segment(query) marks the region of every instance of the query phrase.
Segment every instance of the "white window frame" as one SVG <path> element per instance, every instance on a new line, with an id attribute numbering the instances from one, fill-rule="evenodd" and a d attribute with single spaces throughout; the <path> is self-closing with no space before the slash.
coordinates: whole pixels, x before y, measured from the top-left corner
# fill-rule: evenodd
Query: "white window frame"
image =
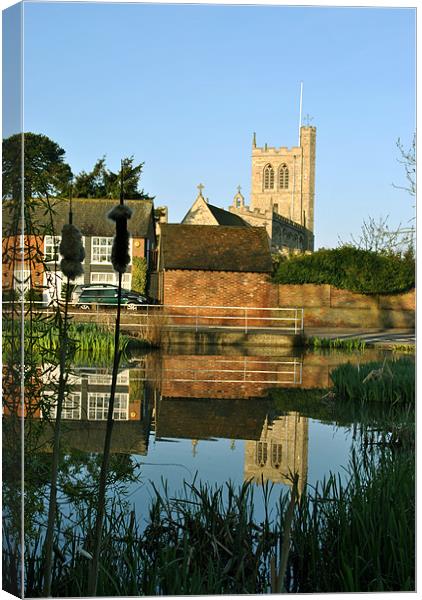
<path id="1" fill-rule="evenodd" d="M 44 259 L 46 263 L 56 263 L 60 261 L 62 256 L 59 251 L 59 247 L 61 242 L 61 236 L 59 235 L 54 236 L 50 235 L 44 235 Z M 85 236 L 82 236 L 82 244 L 85 249 Z M 47 253 L 47 247 L 51 249 Z M 82 260 L 82 264 L 84 264 L 86 260 Z M 48 257 L 50 254 L 51 258 Z M 56 250 L 54 253 L 54 248 Z"/>
<path id="2" fill-rule="evenodd" d="M 88 420 L 103 421 L 107 420 L 107 416 L 110 397 L 110 391 L 105 392 L 88 392 Z M 125 421 L 129 420 L 129 393 L 115 393 L 113 416 L 114 421 Z"/>
<path id="3" fill-rule="evenodd" d="M 93 236 L 91 239 L 91 264 L 111 264 L 111 254 L 112 248 L 113 236 Z M 106 250 L 104 259 L 101 259 L 101 254 L 105 254 L 99 252 L 102 250 Z M 95 253 L 98 254 L 97 259 L 93 258 Z M 106 240 L 106 244 L 101 243 L 102 240 Z"/>
<path id="4" fill-rule="evenodd" d="M 88 385 L 105 385 L 110 386 L 112 379 L 112 375 L 108 374 L 100 373 L 88 374 Z M 129 385 L 129 371 L 130 370 L 126 369 L 118 373 L 116 383 L 119 385 Z"/>
<path id="5" fill-rule="evenodd" d="M 82 396 L 81 392 L 71 392 L 63 399 L 61 418 L 67 420 L 81 420 L 82 408 Z M 57 414 L 57 401 L 55 404 L 50 406 L 50 410 L 49 419 L 55 419 Z M 55 395 L 55 392 L 51 391 L 44 391 L 42 395 L 47 398 L 51 396 Z M 43 417 L 43 414 L 40 415 Z"/>
<path id="6" fill-rule="evenodd" d="M 45 262 L 58 262 L 60 259 L 59 246 L 61 242 L 61 235 L 52 236 L 54 235 L 44 235 L 44 258 Z"/>
<path id="7" fill-rule="evenodd" d="M 111 264 L 111 252 L 112 248 L 113 236 L 91 236 L 91 264 L 97 265 Z M 94 248 L 102 249 L 104 248 L 108 250 L 105 256 L 106 260 L 98 260 L 99 257 L 97 255 L 97 260 L 94 259 Z M 132 239 L 130 236 L 129 241 L 129 252 L 130 260 L 129 264 L 132 265 Z M 101 244 L 99 240 L 107 240 L 107 245 Z"/>

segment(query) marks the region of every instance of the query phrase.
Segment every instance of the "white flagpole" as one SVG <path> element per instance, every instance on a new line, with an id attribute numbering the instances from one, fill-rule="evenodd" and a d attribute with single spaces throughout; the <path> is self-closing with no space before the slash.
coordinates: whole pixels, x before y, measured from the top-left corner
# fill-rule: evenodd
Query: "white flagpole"
<path id="1" fill-rule="evenodd" d="M 298 147 L 300 147 L 300 133 L 302 122 L 302 106 L 303 86 L 303 82 L 301 82 L 300 89 L 300 101 L 299 120 L 299 128 L 298 143 Z"/>

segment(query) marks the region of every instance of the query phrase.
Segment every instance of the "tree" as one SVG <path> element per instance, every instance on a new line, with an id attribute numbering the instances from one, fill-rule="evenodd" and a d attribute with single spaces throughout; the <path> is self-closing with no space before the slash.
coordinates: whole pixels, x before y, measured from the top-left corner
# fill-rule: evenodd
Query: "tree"
<path id="1" fill-rule="evenodd" d="M 404 165 L 406 177 L 408 183 L 407 186 L 398 186 L 393 184 L 394 187 L 406 190 L 410 195 L 415 196 L 416 194 L 416 134 L 414 132 L 411 147 L 407 150 L 405 150 L 399 137 L 396 144 L 401 156 L 398 160 L 398 162 Z"/>
<path id="2" fill-rule="evenodd" d="M 121 168 L 116 174 L 107 168 L 105 162 L 105 157 L 99 158 L 90 172 L 83 171 L 75 177 L 73 192 L 75 197 L 84 198 L 118 198 L 120 194 L 120 184 L 121 170 L 123 167 L 123 190 L 126 198 L 135 199 L 153 199 L 141 189 L 139 189 L 139 183 L 144 163 L 134 165 L 134 156 L 123 158 Z"/>
<path id="3" fill-rule="evenodd" d="M 388 216 L 379 218 L 378 222 L 372 217 L 368 217 L 368 220 L 364 220 L 361 229 L 359 237 L 355 239 L 355 236 L 351 235 L 351 241 L 345 243 L 339 238 L 339 246 L 352 246 L 361 250 L 364 250 L 387 254 L 390 253 L 404 253 L 413 247 L 413 237 L 414 233 L 412 228 L 404 229 L 400 224 L 397 228 L 389 229 Z"/>
<path id="4" fill-rule="evenodd" d="M 23 134 L 16 134 L 3 140 L 3 156 L 2 160 L 3 176 L 3 199 L 9 199 L 20 200 L 22 192 L 22 159 L 24 171 L 24 195 L 25 201 L 35 197 L 42 198 L 59 196 L 67 192 L 69 183 L 72 176 L 71 168 L 64 160 L 65 151 L 56 143 L 44 135 L 27 132 Z"/>
<path id="5" fill-rule="evenodd" d="M 388 224 L 388 216 L 386 217 L 380 217 L 377 223 L 373 217 L 368 217 L 368 221 L 364 220 L 361 229 L 360 236 L 356 239 L 352 234 L 350 242 L 345 243 L 339 238 L 339 246 L 348 245 L 353 246 L 359 249 L 373 251 L 381 253 L 397 253 L 413 255 L 415 242 L 415 230 L 413 226 L 403 227 L 399 223 L 398 227 L 391 229 Z M 400 186 L 393 184 L 393 187 L 407 191 L 412 196 L 416 196 L 416 133 L 414 133 L 411 146 L 407 151 L 399 138 L 396 143 L 397 148 L 399 149 L 400 155 L 398 162 L 404 165 L 407 182 L 407 186 Z M 414 216 L 410 221 L 414 221 Z"/>

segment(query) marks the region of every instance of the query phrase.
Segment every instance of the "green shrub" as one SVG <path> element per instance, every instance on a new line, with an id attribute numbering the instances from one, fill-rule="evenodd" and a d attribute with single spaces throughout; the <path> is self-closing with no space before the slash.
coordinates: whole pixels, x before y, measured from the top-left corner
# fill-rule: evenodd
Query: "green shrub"
<path id="1" fill-rule="evenodd" d="M 132 261 L 132 290 L 133 290 L 143 295 L 146 291 L 147 283 L 147 263 L 145 258 L 137 257 L 133 257 Z"/>
<path id="2" fill-rule="evenodd" d="M 290 284 L 303 284 L 307 283 L 322 284 L 330 284 L 338 288 L 365 294 L 388 294 L 401 293 L 407 291 L 415 286 L 415 262 L 413 257 L 409 254 L 403 256 L 391 253 L 379 253 L 360 249 L 349 246 L 345 246 L 335 249 L 321 249 L 309 255 L 299 255 L 282 259 L 274 277 L 275 283 Z"/>
<path id="3" fill-rule="evenodd" d="M 30 301 L 37 302 L 42 302 L 43 298 L 42 289 L 29 288 L 25 293 L 24 297 L 25 301 L 30 302 Z"/>

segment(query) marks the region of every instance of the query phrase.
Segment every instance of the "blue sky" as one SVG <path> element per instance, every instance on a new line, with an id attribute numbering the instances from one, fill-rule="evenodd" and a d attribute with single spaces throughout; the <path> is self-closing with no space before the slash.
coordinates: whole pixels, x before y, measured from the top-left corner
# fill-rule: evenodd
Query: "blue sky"
<path id="1" fill-rule="evenodd" d="M 28 2 L 24 4 L 24 130 L 46 134 L 62 146 L 74 173 L 91 169 L 96 159 L 106 154 L 108 166 L 116 171 L 121 157 L 134 154 L 136 162 L 145 161 L 142 187 L 156 198 L 156 205 L 168 205 L 170 221 L 179 223 L 197 195 L 197 184 L 202 182 L 210 202 L 227 209 L 239 183 L 247 200 L 250 192 L 252 132 L 256 131 L 258 145 L 292 146 L 297 144 L 300 81 L 304 81 L 303 114 L 309 114 L 317 130 L 315 225 L 316 247 L 332 247 L 358 233 L 364 218 L 390 215 L 390 225 L 406 224 L 412 215 L 412 200 L 407 193 L 393 188 L 392 183 L 405 184 L 404 170 L 398 162 L 397 137 L 409 147 L 415 127 L 415 11 L 411 9 L 374 8 L 125 4 Z M 3 136 L 14 133 L 4 124 Z"/>

